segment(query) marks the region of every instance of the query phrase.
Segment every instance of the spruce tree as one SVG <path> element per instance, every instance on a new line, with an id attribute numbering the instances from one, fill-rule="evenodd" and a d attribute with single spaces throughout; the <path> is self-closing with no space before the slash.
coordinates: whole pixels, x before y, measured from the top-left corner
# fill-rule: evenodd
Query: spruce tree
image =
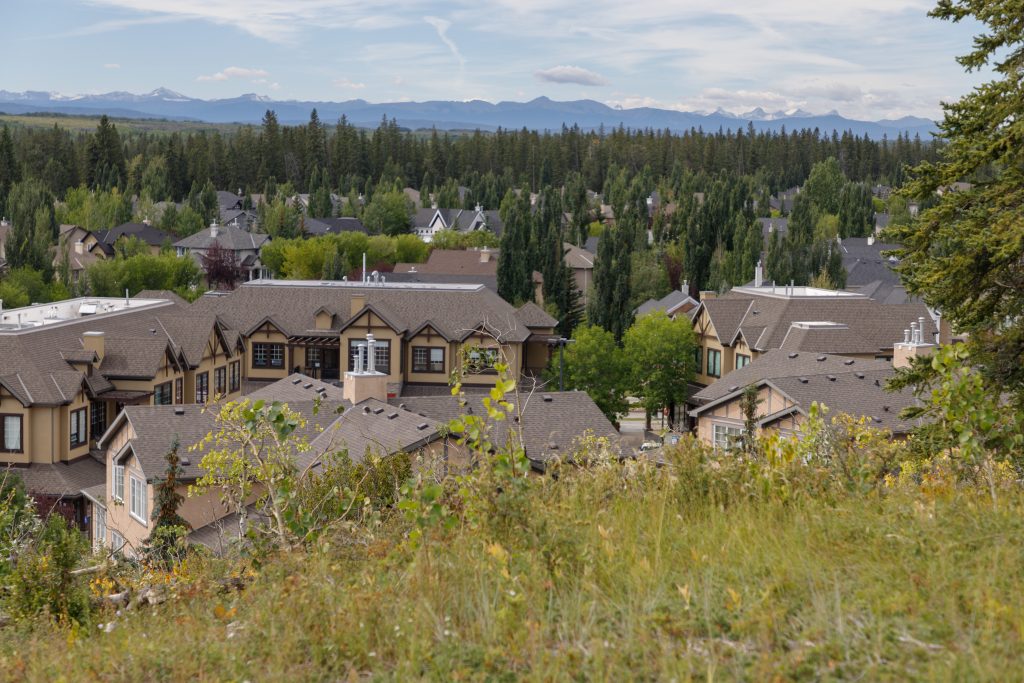
<path id="1" fill-rule="evenodd" d="M 176 551 L 182 547 L 182 537 L 191 527 L 178 511 L 184 499 L 177 489 L 183 472 L 178 454 L 179 442 L 175 439 L 165 457 L 166 466 L 164 479 L 156 486 L 154 496 L 154 510 L 151 518 L 153 522 L 151 533 L 145 542 L 147 556 L 151 559 L 164 563 L 170 562 L 174 558 Z"/>

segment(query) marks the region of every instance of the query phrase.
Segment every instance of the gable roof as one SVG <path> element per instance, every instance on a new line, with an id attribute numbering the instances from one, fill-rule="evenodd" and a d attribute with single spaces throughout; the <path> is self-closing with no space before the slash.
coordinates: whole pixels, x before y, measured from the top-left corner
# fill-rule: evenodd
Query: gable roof
<path id="1" fill-rule="evenodd" d="M 432 321 L 439 333 L 450 339 L 457 339 L 485 324 L 501 333 L 502 341 L 521 342 L 529 338 L 529 329 L 516 317 L 516 310 L 491 290 L 482 286 L 460 285 L 368 285 L 339 282 L 327 284 L 316 281 L 268 281 L 245 283 L 230 292 L 205 294 L 190 307 L 191 311 L 216 315 L 232 329 L 247 330 L 260 320 L 270 316 L 284 334 L 298 336 L 315 330 L 315 312 L 322 307 L 335 311 L 347 312 L 351 310 L 353 296 L 364 296 L 360 309 L 370 306 L 385 316 L 398 333 L 405 334 L 420 327 L 425 321 Z M 351 321 L 351 316 L 341 315 L 346 324 Z"/>
<path id="2" fill-rule="evenodd" d="M 531 301 L 526 303 L 517 310 L 516 315 L 517 319 L 524 325 L 529 328 L 550 328 L 557 325 L 559 322 L 535 303 Z"/>
<path id="3" fill-rule="evenodd" d="M 567 266 L 574 269 L 594 269 L 595 254 L 573 244 L 568 242 L 563 242 L 564 256 L 564 261 Z"/>
<path id="4" fill-rule="evenodd" d="M 345 449 L 353 462 L 361 462 L 367 454 L 382 457 L 402 452 L 412 452 L 441 437 L 441 422 L 375 399 L 370 398 L 348 408 L 311 443 L 314 449 L 321 452 L 333 452 Z"/>
<path id="5" fill-rule="evenodd" d="M 299 401 L 324 400 L 334 403 L 349 405 L 343 396 L 342 388 L 332 384 L 315 379 L 301 373 L 293 373 L 287 377 L 268 384 L 246 394 L 245 398 L 255 401 L 261 399 L 265 400 L 286 402 Z"/>
<path id="6" fill-rule="evenodd" d="M 220 243 L 221 247 L 233 251 L 258 250 L 266 242 L 270 240 L 269 235 L 250 232 L 239 227 L 230 225 L 217 226 L 217 235 L 213 236 L 211 228 L 207 228 L 174 243 L 174 247 L 192 250 L 205 250 L 210 248 L 214 242 Z"/>
<path id="7" fill-rule="evenodd" d="M 521 420 L 516 425 L 521 428 L 525 453 L 534 465 L 540 467 L 555 457 L 566 459 L 572 455 L 583 435 L 589 433 L 596 437 L 608 438 L 617 449 L 621 443 L 619 434 L 585 391 L 536 393 L 526 398 L 521 405 Z M 391 400 L 392 405 L 398 405 L 412 412 L 446 423 L 468 412 L 479 413 L 482 409 L 477 396 L 466 396 L 466 405 L 462 405 L 462 397 L 447 394 L 432 396 L 406 396 Z M 493 441 L 498 448 L 503 447 L 508 438 L 512 420 L 491 423 Z"/>
<path id="8" fill-rule="evenodd" d="M 102 463 L 90 456 L 86 456 L 67 463 L 45 464 L 34 463 L 26 467 L 10 467 L 0 474 L 0 482 L 6 473 L 12 474 L 21 479 L 26 491 L 30 493 L 74 497 L 81 495 L 82 489 L 95 487 L 105 482 L 106 469 Z"/>
<path id="9" fill-rule="evenodd" d="M 116 226 L 105 231 L 98 231 L 94 233 L 99 241 L 110 247 L 121 237 L 135 237 L 151 247 L 160 247 L 166 242 L 174 242 L 174 235 L 146 223 L 134 223 L 130 222 Z"/>
<path id="10" fill-rule="evenodd" d="M 410 272 L 414 270 L 419 273 L 496 277 L 499 251 L 485 248 L 480 250 L 474 249 L 463 250 L 447 249 L 433 249 L 425 263 L 401 263 L 395 265 L 395 272 Z"/>
<path id="11" fill-rule="evenodd" d="M 634 316 L 640 316 L 657 311 L 662 311 L 671 316 L 681 309 L 685 314 L 698 307 L 698 302 L 691 297 L 688 293 L 680 290 L 673 290 L 660 299 L 650 299 L 639 306 L 634 312 Z"/>
<path id="12" fill-rule="evenodd" d="M 364 224 L 359 219 L 352 217 L 339 217 L 315 218 L 306 216 L 303 220 L 306 233 L 310 235 L 339 234 L 345 232 L 359 232 L 365 234 L 369 233 Z"/>

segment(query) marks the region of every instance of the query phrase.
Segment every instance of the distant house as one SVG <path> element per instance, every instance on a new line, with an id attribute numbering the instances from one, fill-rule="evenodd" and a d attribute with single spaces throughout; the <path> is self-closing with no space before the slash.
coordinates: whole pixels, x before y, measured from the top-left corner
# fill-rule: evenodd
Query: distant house
<path id="1" fill-rule="evenodd" d="M 896 257 L 883 255 L 884 252 L 898 249 L 900 245 L 878 241 L 873 235 L 865 238 L 848 238 L 841 240 L 840 249 L 844 268 L 847 272 L 846 289 L 863 294 L 874 300 L 887 304 L 901 304 L 921 301 L 908 294 L 894 268 L 900 262 Z"/>
<path id="2" fill-rule="evenodd" d="M 780 217 L 758 217 L 764 239 L 765 247 L 769 244 L 773 234 L 778 234 L 780 239 L 784 237 L 788 234 L 788 218 Z"/>
<path id="3" fill-rule="evenodd" d="M 699 304 L 696 300 L 691 297 L 688 292 L 689 286 L 684 282 L 680 290 L 674 290 L 660 299 L 651 299 L 643 303 L 634 312 L 636 318 L 660 310 L 673 319 L 681 315 L 688 317 L 695 311 Z"/>
<path id="4" fill-rule="evenodd" d="M 367 234 L 368 232 L 364 225 L 359 219 L 351 217 L 343 217 L 315 218 L 307 216 L 303 218 L 305 233 L 310 236 L 319 236 L 329 234 L 338 234 L 346 232 L 356 232 Z"/>
<path id="5" fill-rule="evenodd" d="M 588 303 L 589 290 L 592 284 L 595 254 L 584 249 L 567 242 L 563 244 L 565 264 L 572 269 L 576 286 L 582 296 L 582 302 L 585 307 Z"/>
<path id="6" fill-rule="evenodd" d="M 872 195 L 877 198 L 886 201 L 891 197 L 893 190 L 892 186 L 878 184 L 872 187 Z"/>
<path id="7" fill-rule="evenodd" d="M 174 243 L 177 255 L 181 257 L 191 256 L 204 269 L 204 258 L 215 243 L 223 249 L 232 253 L 236 262 L 242 270 L 244 280 L 266 279 L 272 276 L 269 271 L 261 262 L 260 253 L 264 244 L 271 239 L 268 235 L 249 232 L 233 225 L 221 226 L 214 224 L 208 228 Z"/>
<path id="8" fill-rule="evenodd" d="M 465 233 L 481 230 L 489 230 L 499 237 L 503 229 L 503 223 L 497 210 L 484 210 L 482 206 L 478 204 L 473 210 L 463 209 L 450 209 L 433 207 L 429 209 L 418 209 L 412 217 L 412 230 L 425 242 L 430 243 L 438 232 L 442 230 L 452 230 Z"/>
<path id="9" fill-rule="evenodd" d="M 98 242 L 94 234 L 79 226 L 73 225 L 61 225 L 59 230 L 58 243 L 54 249 L 53 265 L 56 272 L 59 276 L 66 259 L 70 281 L 66 284 L 78 283 L 82 278 L 87 268 L 96 262 L 105 258 L 104 252 L 96 247 Z"/>
<path id="10" fill-rule="evenodd" d="M 784 216 L 788 216 L 792 211 L 795 198 L 800 192 L 800 187 L 794 187 L 770 197 L 769 204 L 771 209 L 777 211 Z"/>
<path id="11" fill-rule="evenodd" d="M 174 242 L 175 236 L 150 224 L 148 220 L 141 223 L 126 223 L 104 231 L 98 231 L 94 232 L 97 242 L 95 248 L 102 250 L 105 257 L 114 256 L 116 244 L 121 240 L 134 237 L 147 245 L 151 254 L 158 254 L 163 246 Z"/>
<path id="12" fill-rule="evenodd" d="M 399 263 L 395 265 L 394 270 L 388 277 L 393 282 L 412 282 L 462 284 L 481 284 L 497 293 L 497 271 L 499 250 L 484 247 L 480 249 L 456 250 L 433 249 L 426 263 Z M 533 278 L 535 297 L 537 301 L 543 302 L 543 279 L 540 273 L 534 271 Z"/>
<path id="13" fill-rule="evenodd" d="M 696 421 L 696 433 L 700 440 L 718 449 L 728 449 L 744 434 L 745 426 L 742 399 L 746 387 L 753 386 L 758 390 L 757 423 L 759 430 L 775 429 L 785 436 L 794 436 L 806 420 L 813 403 L 826 406 L 829 410 L 827 419 L 832 420 L 841 413 L 858 419 L 866 417 L 868 426 L 890 430 L 895 436 L 906 435 L 914 425 L 900 416 L 902 410 L 915 405 L 916 399 L 910 389 L 892 393 L 886 390 L 886 382 L 896 374 L 893 364 L 888 361 L 846 357 L 839 355 L 773 350 L 695 394 L 691 400 L 698 406 L 689 412 Z M 928 353 L 932 345 L 921 343 L 912 353 Z"/>
<path id="14" fill-rule="evenodd" d="M 3 273 L 7 267 L 6 253 L 5 244 L 11 230 L 11 224 L 5 220 L 0 220 L 0 273 Z"/>

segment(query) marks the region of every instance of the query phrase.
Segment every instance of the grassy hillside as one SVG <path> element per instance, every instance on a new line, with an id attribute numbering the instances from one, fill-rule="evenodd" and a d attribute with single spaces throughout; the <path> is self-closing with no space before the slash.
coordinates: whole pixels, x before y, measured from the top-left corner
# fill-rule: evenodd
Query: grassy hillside
<path id="1" fill-rule="evenodd" d="M 421 543 L 410 542 L 414 515 L 385 514 L 376 522 L 345 525 L 318 547 L 261 561 L 192 559 L 164 578 L 176 598 L 120 616 L 108 609 L 80 628 L 56 627 L 40 622 L 10 627 L 0 642 L 0 677 L 12 680 L 545 680 L 1019 680 L 1024 674 L 1024 497 L 1017 483 L 1007 480 L 994 488 L 958 484 L 942 461 L 902 467 L 902 474 L 879 477 L 870 453 L 858 461 L 867 468 L 829 467 L 774 456 L 757 465 L 719 459 L 688 445 L 663 466 L 601 464 L 497 488 L 488 476 L 452 484 L 443 500 L 457 524 L 428 526 Z M 220 591 L 216 580 L 230 574 L 249 581 L 241 591 Z"/>
<path id="2" fill-rule="evenodd" d="M 100 119 L 100 116 L 82 116 L 55 114 L 12 114 L 0 113 L 0 128 L 5 124 L 15 127 L 36 128 L 50 128 L 55 125 L 73 132 L 95 132 Z M 180 121 L 161 119 L 134 119 L 113 117 L 109 119 L 122 131 L 170 133 L 177 132 L 219 131 L 223 133 L 230 133 L 239 128 L 241 124 L 222 124 L 202 122 Z"/>

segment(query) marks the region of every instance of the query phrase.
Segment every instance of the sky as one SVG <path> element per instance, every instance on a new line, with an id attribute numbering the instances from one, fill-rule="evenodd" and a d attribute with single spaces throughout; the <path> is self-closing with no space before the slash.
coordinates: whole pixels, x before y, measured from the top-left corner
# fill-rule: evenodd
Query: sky
<path id="1" fill-rule="evenodd" d="M 926 16 L 935 0 L 465 0 L 444 3 L 421 0 L 1 0 L 0 13 L 4 47 L 0 70 L 0 89 L 56 91 L 67 95 L 119 91 L 143 93 L 162 86 L 192 97 L 215 99 L 255 93 L 281 100 L 341 101 L 359 98 L 374 102 L 441 100 L 525 101 L 542 95 L 557 100 L 591 99 L 622 107 L 651 106 L 689 111 L 805 110 L 816 114 L 834 110 L 850 118 L 873 120 L 906 116 L 939 117 L 942 101 L 953 101 L 988 78 L 986 72 L 966 74 L 954 58 L 969 51 L 978 24 L 943 22 Z"/>

